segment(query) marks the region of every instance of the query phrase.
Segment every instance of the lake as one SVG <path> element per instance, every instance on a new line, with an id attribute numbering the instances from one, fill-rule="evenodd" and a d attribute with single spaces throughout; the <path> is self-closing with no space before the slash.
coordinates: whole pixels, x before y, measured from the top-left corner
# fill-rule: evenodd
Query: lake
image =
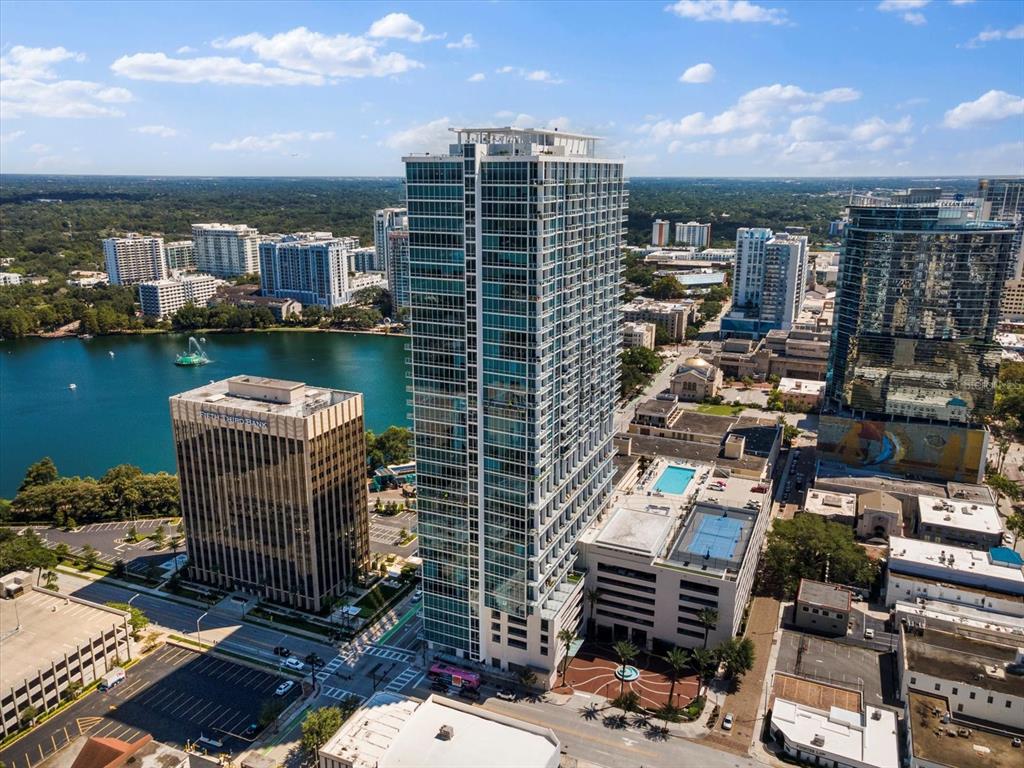
<path id="1" fill-rule="evenodd" d="M 360 333 L 277 332 L 209 335 L 204 346 L 212 362 L 204 366 L 189 368 L 174 366 L 174 356 L 186 347 L 188 337 L 176 334 L 98 337 L 89 340 L 32 338 L 0 342 L 0 497 L 12 498 L 29 464 L 48 454 L 62 475 L 102 475 L 109 467 L 122 463 L 136 464 L 146 471 L 176 471 L 167 398 L 213 380 L 240 374 L 270 376 L 364 393 L 366 428 L 379 432 L 393 424 L 407 426 L 404 337 Z"/>

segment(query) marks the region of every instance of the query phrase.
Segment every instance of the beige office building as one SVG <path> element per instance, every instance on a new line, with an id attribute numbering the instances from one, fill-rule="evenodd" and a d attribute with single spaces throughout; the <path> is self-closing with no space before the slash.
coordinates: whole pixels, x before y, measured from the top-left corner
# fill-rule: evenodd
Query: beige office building
<path id="1" fill-rule="evenodd" d="M 170 397 L 170 402 L 191 576 L 199 581 L 258 594 L 265 599 L 307 610 L 320 610 L 325 600 L 340 594 L 365 566 L 369 551 L 363 395 L 288 381 L 240 375 Z"/>

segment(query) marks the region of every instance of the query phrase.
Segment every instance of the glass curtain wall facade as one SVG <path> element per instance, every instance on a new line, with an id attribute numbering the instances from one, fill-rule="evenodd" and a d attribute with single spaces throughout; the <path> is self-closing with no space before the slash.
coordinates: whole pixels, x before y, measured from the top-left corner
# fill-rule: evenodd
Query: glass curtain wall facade
<path id="1" fill-rule="evenodd" d="M 899 205 L 880 203 L 850 207 L 837 287 L 836 310 L 827 380 L 827 399 L 832 411 L 890 417 L 914 417 L 961 423 L 976 423 L 992 409 L 1001 351 L 994 341 L 1002 289 L 1010 265 L 1014 231 L 1007 224 L 970 220 L 964 208 L 939 204 Z"/>
<path id="2" fill-rule="evenodd" d="M 626 198 L 622 163 L 596 159 L 591 139 L 556 133 L 501 129 L 462 132 L 449 155 L 405 157 L 409 235 L 412 405 L 416 446 L 420 546 L 423 568 L 425 637 L 435 651 L 509 668 L 518 665 L 553 670 L 558 652 L 557 628 L 579 620 L 568 604 L 579 599 L 581 584 L 571 579 L 576 540 L 609 498 L 612 475 L 612 420 L 618 388 L 620 257 Z"/>

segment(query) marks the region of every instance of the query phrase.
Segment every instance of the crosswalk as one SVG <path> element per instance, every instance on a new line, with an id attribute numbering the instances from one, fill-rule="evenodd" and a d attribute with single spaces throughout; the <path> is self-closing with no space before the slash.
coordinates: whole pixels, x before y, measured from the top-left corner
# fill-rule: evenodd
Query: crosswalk
<path id="1" fill-rule="evenodd" d="M 412 662 L 414 658 L 413 654 L 389 646 L 371 645 L 365 648 L 363 652 L 367 655 L 373 656 L 391 661 L 399 661 L 407 664 Z"/>
<path id="2" fill-rule="evenodd" d="M 406 670 L 390 681 L 384 689 L 386 692 L 399 693 L 404 688 L 411 683 L 418 677 L 423 677 L 424 673 L 420 670 L 414 667 L 408 667 Z"/>
<path id="3" fill-rule="evenodd" d="M 324 686 L 321 690 L 321 695 L 337 701 L 342 701 L 348 699 L 353 699 L 359 703 L 365 700 L 365 697 L 359 695 L 343 689 L 331 686 Z"/>
<path id="4" fill-rule="evenodd" d="M 339 654 L 329 661 L 316 675 L 317 679 L 322 682 L 335 673 L 336 670 L 344 664 L 344 658 Z"/>

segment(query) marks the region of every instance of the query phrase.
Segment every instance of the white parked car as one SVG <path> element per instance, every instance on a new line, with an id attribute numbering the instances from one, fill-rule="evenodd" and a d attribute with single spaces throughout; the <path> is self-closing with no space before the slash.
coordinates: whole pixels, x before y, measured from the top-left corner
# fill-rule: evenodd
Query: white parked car
<path id="1" fill-rule="evenodd" d="M 283 682 L 276 688 L 274 696 L 283 696 L 289 692 L 293 688 L 295 684 L 293 680 L 288 680 Z"/>
<path id="2" fill-rule="evenodd" d="M 303 671 L 305 666 L 302 661 L 294 657 L 290 657 L 285 659 L 281 662 L 281 666 L 299 672 Z"/>
<path id="3" fill-rule="evenodd" d="M 728 731 L 732 729 L 734 721 L 734 714 L 730 712 L 726 714 L 722 722 L 722 730 Z"/>

